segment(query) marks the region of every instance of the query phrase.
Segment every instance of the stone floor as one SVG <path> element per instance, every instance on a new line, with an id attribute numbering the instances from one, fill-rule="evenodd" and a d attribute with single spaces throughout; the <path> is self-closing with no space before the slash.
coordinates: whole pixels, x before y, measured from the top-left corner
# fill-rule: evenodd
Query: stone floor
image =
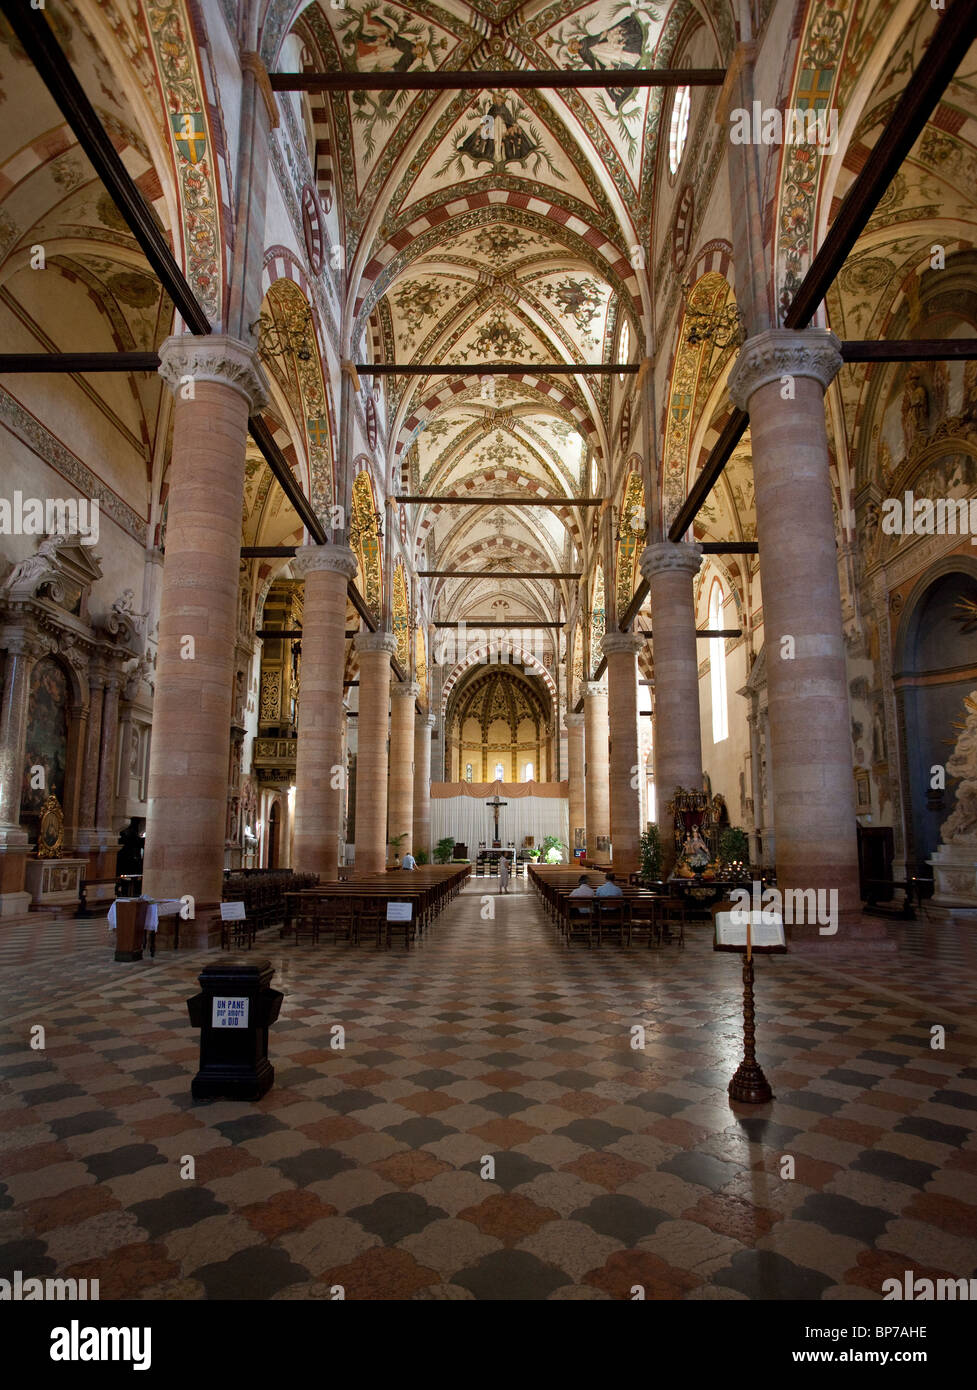
<path id="1" fill-rule="evenodd" d="M 977 1270 L 977 1033 L 974 1022 L 977 922 L 961 918 L 895 927 L 900 949 L 879 961 L 774 957 L 758 962 L 758 1052 L 777 1097 L 767 1108 L 731 1107 L 725 1088 L 742 1052 L 739 958 L 712 952 L 708 927 L 691 930 L 686 949 L 566 951 L 526 886 L 492 901 L 496 919 L 483 921 L 483 880 L 453 903 L 420 948 L 409 952 L 284 944 L 273 930 L 261 944 L 287 997 L 271 1038 L 277 1084 L 259 1105 L 190 1100 L 198 1043 L 185 1012 L 204 953 L 115 965 L 104 920 L 0 929 L 0 1275 L 98 1277 L 102 1299 L 330 1298 L 339 1284 L 349 1299 L 626 1299 L 639 1284 L 649 1299 L 879 1299 L 885 1277 L 971 1277 Z M 46 1050 L 30 1049 L 31 1027 L 45 1028 Z M 334 1023 L 345 1029 L 345 1051 L 329 1047 Z M 932 1026 L 946 1028 L 945 1051 L 931 1048 Z M 633 1025 L 645 1027 L 645 1049 L 631 1048 Z M 180 1176 L 192 1155 L 195 1177 Z"/>

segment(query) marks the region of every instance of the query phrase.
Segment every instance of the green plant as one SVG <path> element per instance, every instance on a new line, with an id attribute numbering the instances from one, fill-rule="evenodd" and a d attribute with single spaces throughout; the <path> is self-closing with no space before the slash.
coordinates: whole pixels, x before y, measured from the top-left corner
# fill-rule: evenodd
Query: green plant
<path id="1" fill-rule="evenodd" d="M 441 864 L 445 864 L 451 861 L 453 850 L 456 842 L 453 837 L 445 837 L 440 840 L 434 850 L 434 858 L 436 863 Z"/>
<path id="2" fill-rule="evenodd" d="M 659 829 L 656 823 L 650 823 L 640 838 L 641 860 L 641 877 L 645 879 L 656 880 L 660 878 L 662 863 L 662 847 Z"/>
<path id="3" fill-rule="evenodd" d="M 742 827 L 725 827 L 720 833 L 718 843 L 718 857 L 720 862 L 724 864 L 740 863 L 748 864 L 750 856 L 748 833 Z"/>
<path id="4" fill-rule="evenodd" d="M 388 840 L 388 844 L 393 850 L 395 860 L 398 860 L 400 856 L 400 846 L 407 837 L 407 832 L 404 832 L 397 836 L 392 837 Z"/>
<path id="5" fill-rule="evenodd" d="M 429 860 L 429 853 L 425 850 L 418 850 L 415 855 L 416 862 L 419 866 L 428 864 Z"/>
<path id="6" fill-rule="evenodd" d="M 544 861 L 551 864 L 563 862 L 564 854 L 567 848 L 566 844 L 554 835 L 549 835 L 544 838 L 541 852 L 541 856 Z"/>

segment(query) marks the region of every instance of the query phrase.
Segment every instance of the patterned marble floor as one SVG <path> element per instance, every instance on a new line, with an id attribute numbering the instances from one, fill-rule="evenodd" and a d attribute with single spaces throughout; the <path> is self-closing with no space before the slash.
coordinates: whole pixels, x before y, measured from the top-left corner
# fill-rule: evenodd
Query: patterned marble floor
<path id="1" fill-rule="evenodd" d="M 283 944 L 274 930 L 261 943 L 287 996 L 271 1044 L 277 1083 L 260 1104 L 191 1101 L 198 1042 L 185 1014 L 203 952 L 115 965 L 104 921 L 0 928 L 0 1275 L 98 1277 L 102 1299 L 330 1299 L 337 1284 L 349 1299 L 627 1299 L 638 1284 L 648 1299 L 879 1299 L 885 1277 L 972 1277 L 977 1271 L 977 1034 L 974 1025 L 977 922 L 960 919 L 893 927 L 900 948 L 883 959 L 776 957 L 758 963 L 759 1055 L 777 1097 L 767 1108 L 731 1107 L 725 1088 L 742 1052 L 739 958 L 713 953 L 707 927 L 691 931 L 687 949 L 566 951 L 525 885 L 494 901 L 495 920 L 482 920 L 484 880 L 454 902 L 421 947 L 410 952 Z M 46 1029 L 45 1051 L 30 1049 L 32 1025 Z M 335 1023 L 345 1028 L 345 1050 L 329 1047 Z M 945 1050 L 931 1048 L 932 1026 L 946 1028 Z M 633 1025 L 645 1027 L 645 1049 L 631 1047 Z"/>

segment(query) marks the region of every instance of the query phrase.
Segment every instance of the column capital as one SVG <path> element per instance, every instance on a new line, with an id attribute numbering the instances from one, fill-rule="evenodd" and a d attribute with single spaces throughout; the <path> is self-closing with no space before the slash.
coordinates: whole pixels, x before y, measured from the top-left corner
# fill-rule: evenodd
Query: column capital
<path id="1" fill-rule="evenodd" d="M 354 578 L 357 572 L 357 560 L 352 551 L 344 545 L 306 545 L 299 548 L 291 563 L 293 574 L 297 577 L 306 577 L 310 571 L 326 571 L 340 574 L 348 580 Z"/>
<path id="2" fill-rule="evenodd" d="M 834 332 L 818 328 L 799 330 L 776 328 L 765 331 L 747 340 L 740 349 L 727 383 L 730 397 L 741 410 L 748 410 L 750 400 L 757 390 L 786 376 L 814 378 L 825 390 L 842 365 L 841 344 Z"/>
<path id="3" fill-rule="evenodd" d="M 360 633 L 354 640 L 354 646 L 357 653 L 365 653 L 384 652 L 391 656 L 397 651 L 397 641 L 393 634 L 385 631 L 376 632 Z"/>
<path id="4" fill-rule="evenodd" d="M 398 697 L 414 701 L 418 698 L 420 691 L 419 683 L 413 681 L 399 682 L 391 686 L 391 697 Z"/>
<path id="5" fill-rule="evenodd" d="M 590 681 L 582 683 L 581 689 L 582 693 L 584 699 L 607 695 L 607 689 L 606 684 L 600 681 Z"/>
<path id="6" fill-rule="evenodd" d="M 429 732 L 435 727 L 437 721 L 435 714 L 415 714 L 415 729 L 425 730 Z"/>
<path id="7" fill-rule="evenodd" d="M 605 634 L 602 643 L 602 649 L 605 656 L 618 655 L 626 655 L 635 656 L 643 650 L 644 644 L 643 640 L 629 632 L 610 632 Z"/>
<path id="8" fill-rule="evenodd" d="M 568 712 L 565 717 L 565 723 L 568 728 L 583 728 L 585 725 L 585 714 L 582 712 Z"/>
<path id="9" fill-rule="evenodd" d="M 664 572 L 682 572 L 687 574 L 690 580 L 696 576 L 701 566 L 703 551 L 697 543 L 663 541 L 653 543 L 645 547 L 640 558 L 640 567 L 644 578 L 649 581 L 658 574 Z"/>
<path id="10" fill-rule="evenodd" d="M 263 408 L 269 399 L 267 380 L 259 362 L 256 348 L 228 335 L 203 335 L 181 334 L 168 337 L 159 348 L 160 362 L 159 373 L 177 398 L 188 377 L 194 382 L 208 382 L 230 387 L 246 398 L 251 413 Z"/>

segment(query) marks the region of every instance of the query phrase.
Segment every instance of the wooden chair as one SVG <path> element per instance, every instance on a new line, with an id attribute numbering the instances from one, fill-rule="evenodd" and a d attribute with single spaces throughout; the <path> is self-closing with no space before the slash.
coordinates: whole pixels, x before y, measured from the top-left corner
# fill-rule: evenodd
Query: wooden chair
<path id="1" fill-rule="evenodd" d="M 667 897 L 658 900 L 656 925 L 659 943 L 661 943 L 667 934 L 677 941 L 679 948 L 685 948 L 685 927 L 687 911 L 684 899 L 677 897 Z"/>
<path id="2" fill-rule="evenodd" d="M 293 921 L 293 932 L 296 945 L 300 945 L 304 938 L 308 937 L 311 943 L 317 945 L 319 941 L 320 927 L 320 916 L 319 912 L 320 904 L 311 899 L 300 904 Z"/>
<path id="3" fill-rule="evenodd" d="M 624 898 L 610 897 L 595 897 L 592 901 L 592 912 L 595 923 L 597 947 L 601 946 L 604 936 L 616 936 L 620 948 L 631 944 L 631 916 L 630 905 Z"/>

